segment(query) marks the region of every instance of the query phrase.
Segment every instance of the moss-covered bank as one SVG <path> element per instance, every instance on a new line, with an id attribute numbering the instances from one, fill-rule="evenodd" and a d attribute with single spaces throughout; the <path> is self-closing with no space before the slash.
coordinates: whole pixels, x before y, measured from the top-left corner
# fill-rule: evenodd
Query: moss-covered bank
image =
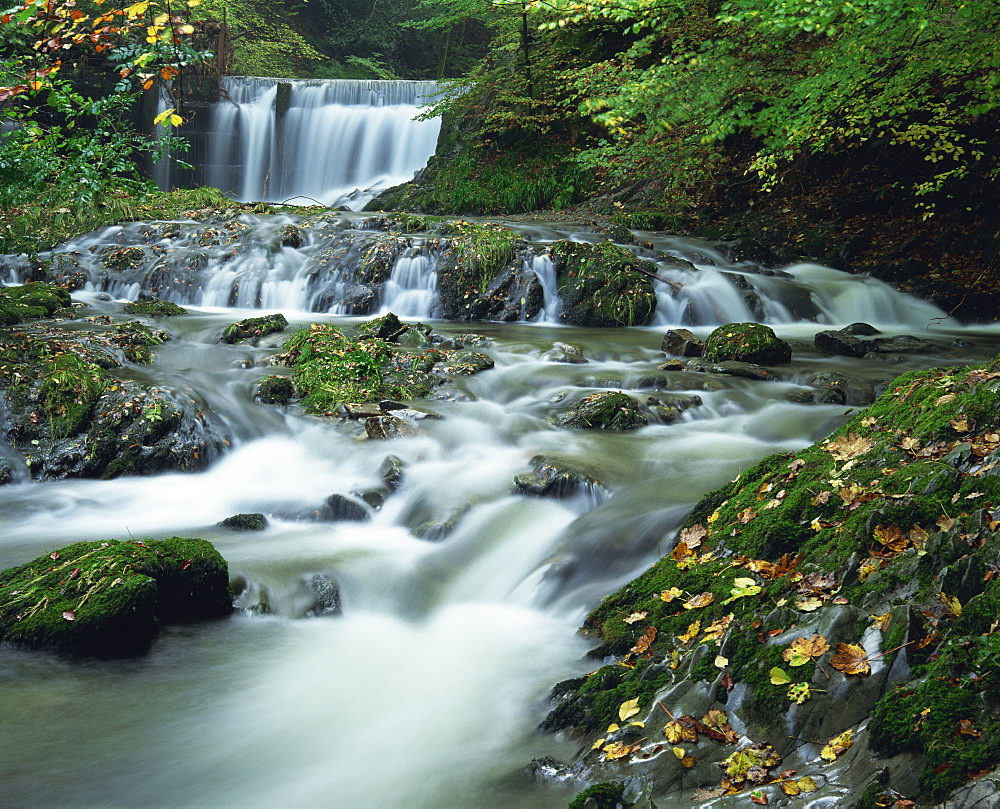
<path id="1" fill-rule="evenodd" d="M 72 655 L 111 658 L 144 654 L 164 624 L 224 617 L 231 612 L 227 563 L 206 540 L 174 537 L 163 541 L 133 541 L 81 542 L 66 546 L 20 566 L 0 572 L 0 640 L 22 647 L 51 650 Z"/>
<path id="2" fill-rule="evenodd" d="M 596 731 L 619 721 L 622 704 L 632 699 L 664 721 L 656 700 L 672 711 L 671 695 L 701 681 L 702 707 L 732 711 L 754 741 L 770 743 L 784 755 L 794 756 L 803 739 L 824 741 L 871 718 L 868 730 L 853 737 L 878 757 L 905 753 L 913 764 L 890 768 L 882 786 L 914 800 L 939 800 L 970 777 L 1000 764 L 1000 714 L 997 625 L 1000 530 L 1000 360 L 983 365 L 908 373 L 896 379 L 882 397 L 826 439 L 800 452 L 768 457 L 698 503 L 661 559 L 644 574 L 604 600 L 587 618 L 584 631 L 602 642 L 593 657 L 617 659 L 586 678 L 556 687 L 557 704 L 544 727 Z M 587 778 L 619 777 L 615 740 L 633 741 L 617 730 L 577 765 L 593 767 Z M 651 769 L 664 791 L 685 773 L 642 764 L 642 753 L 666 740 L 655 728 L 628 756 L 635 770 Z M 752 784 L 731 782 L 722 791 L 736 793 Z M 847 778 L 834 770 L 823 778 Z"/>

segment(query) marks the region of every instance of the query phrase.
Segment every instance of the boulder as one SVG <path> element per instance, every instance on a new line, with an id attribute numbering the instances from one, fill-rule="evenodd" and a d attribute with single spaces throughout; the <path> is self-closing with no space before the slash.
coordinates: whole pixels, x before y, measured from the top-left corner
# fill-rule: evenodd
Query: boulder
<path id="1" fill-rule="evenodd" d="M 703 355 L 706 343 L 688 329 L 681 328 L 668 330 L 663 339 L 660 349 L 667 354 L 682 357 L 699 357 Z"/>
<path id="2" fill-rule="evenodd" d="M 151 317 L 169 317 L 187 314 L 187 310 L 180 306 L 144 293 L 140 293 L 139 299 L 125 303 L 124 310 L 130 314 Z"/>
<path id="3" fill-rule="evenodd" d="M 757 323 L 736 323 L 722 326 L 714 330 L 709 336 L 705 344 L 704 359 L 710 362 L 736 361 L 765 365 L 788 363 L 791 358 L 791 348 L 786 342 L 778 338 L 770 327 Z"/>
<path id="4" fill-rule="evenodd" d="M 568 413 L 560 417 L 559 422 L 561 426 L 588 429 L 635 430 L 647 425 L 648 421 L 635 400 L 621 391 L 609 391 L 592 394 L 582 400 Z"/>
<path id="5" fill-rule="evenodd" d="M 343 521 L 368 521 L 371 517 L 369 511 L 361 504 L 340 494 L 333 494 L 326 499 L 322 520 L 334 522 Z"/>
<path id="6" fill-rule="evenodd" d="M 229 344 L 252 341 L 269 334 L 282 331 L 289 325 L 285 316 L 279 313 L 259 317 L 249 318 L 232 324 L 226 328 L 220 338 L 221 342 Z"/>
<path id="7" fill-rule="evenodd" d="M 260 513 L 240 513 L 226 518 L 219 523 L 220 526 L 229 530 L 239 532 L 256 532 L 265 530 L 268 526 L 268 521 L 264 514 Z"/>
<path id="8" fill-rule="evenodd" d="M 19 286 L 0 288 L 0 326 L 8 326 L 17 324 L 25 320 L 50 317 L 57 311 L 71 305 L 70 293 L 65 289 L 49 284 L 34 282 L 28 282 Z"/>
<path id="9" fill-rule="evenodd" d="M 295 396 L 295 385 L 288 377 L 276 375 L 268 375 L 258 385 L 254 397 L 263 404 L 287 405 Z"/>
<path id="10" fill-rule="evenodd" d="M 87 542 L 75 543 L 0 574 L 0 640 L 21 647 L 51 650 L 71 655 L 110 658 L 133 656 L 146 652 L 163 624 L 225 617 L 232 611 L 227 563 L 208 541 L 175 537 L 167 540 Z"/>
<path id="11" fill-rule="evenodd" d="M 598 481 L 587 471 L 568 461 L 544 455 L 537 455 L 530 460 L 531 472 L 517 474 L 514 479 L 514 486 L 517 493 L 535 496 L 560 498 L 569 497 L 599 485 Z"/>

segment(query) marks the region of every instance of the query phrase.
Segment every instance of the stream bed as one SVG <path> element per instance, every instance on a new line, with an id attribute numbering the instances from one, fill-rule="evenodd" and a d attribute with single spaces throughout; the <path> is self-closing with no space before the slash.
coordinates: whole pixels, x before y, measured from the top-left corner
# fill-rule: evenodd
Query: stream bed
<path id="1" fill-rule="evenodd" d="M 246 608 L 225 621 L 167 629 L 146 658 L 114 662 L 69 661 L 53 655 L 0 648 L 0 715 L 5 718 L 0 803 L 13 806 L 111 806 L 561 807 L 581 788 L 532 780 L 523 767 L 541 756 L 567 761 L 579 751 L 577 741 L 537 733 L 552 685 L 598 667 L 577 629 L 589 608 L 650 565 L 695 501 L 767 454 L 801 448 L 825 436 L 860 402 L 825 404 L 809 399 L 818 374 L 840 372 L 871 393 L 905 370 L 993 357 L 998 331 L 957 325 L 929 306 L 862 279 L 803 264 L 784 278 L 759 281 L 768 322 L 796 349 L 779 382 L 661 368 L 663 332 L 688 316 L 663 304 L 653 326 L 605 331 L 536 323 L 452 323 L 432 320 L 416 303 L 406 313 L 443 335 L 478 332 L 496 365 L 449 388 L 447 397 L 420 403 L 441 418 L 422 420 L 415 435 L 384 441 L 368 440 L 356 423 L 310 417 L 295 409 L 259 404 L 252 394 L 285 336 L 272 334 L 253 346 L 218 343 L 223 327 L 260 310 L 219 305 L 226 295 L 184 302 L 189 314 L 155 322 L 171 334 L 150 366 L 125 369 L 129 377 L 192 395 L 227 430 L 231 449 L 204 472 L 107 480 L 27 481 L 0 486 L 0 568 L 7 568 L 74 541 L 192 536 L 210 539 L 229 562 L 231 573 L 268 592 L 270 613 Z M 585 395 L 620 389 L 639 399 L 698 398 L 677 420 L 626 433 L 560 428 L 553 420 Z M 824 356 L 809 347 L 813 333 L 864 319 L 888 335 L 911 334 L 935 343 L 936 352 L 869 359 Z M 332 494 L 351 495 L 377 486 L 388 454 L 402 461 L 403 483 L 366 522 L 320 522 L 302 517 Z M 539 454 L 587 469 L 598 483 L 566 499 L 515 494 L 513 480 Z M 123 305 L 142 285 L 122 283 L 107 292 L 92 282 L 73 296 L 93 314 L 124 321 Z M 363 318 L 307 311 L 306 301 L 275 294 L 270 300 L 296 328 L 319 321 L 349 329 Z M 317 575 L 337 584 L 340 613 L 312 615 L 309 587 Z M 780 283 L 818 304 L 817 320 L 798 320 L 769 290 Z M 261 533 L 233 533 L 217 523 L 241 511 L 266 513 L 270 525 Z M 696 301 L 705 311 L 730 312 L 726 289 L 706 274 Z M 436 541 L 419 537 L 419 527 L 441 512 L 461 515 L 451 532 Z M 559 343 L 578 346 L 587 362 L 560 362 Z M 683 323 L 704 339 L 715 323 Z M 543 243 L 553 232 L 539 227 L 526 236 Z"/>

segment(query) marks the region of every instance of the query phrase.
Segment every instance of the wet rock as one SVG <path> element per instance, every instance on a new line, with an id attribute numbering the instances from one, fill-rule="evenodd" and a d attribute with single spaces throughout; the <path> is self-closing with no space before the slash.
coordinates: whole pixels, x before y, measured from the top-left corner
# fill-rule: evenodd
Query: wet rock
<path id="1" fill-rule="evenodd" d="M 365 430 L 369 439 L 382 440 L 412 436 L 416 434 L 416 428 L 411 424 L 403 419 L 393 415 L 385 414 L 378 416 L 370 417 L 365 420 Z"/>
<path id="2" fill-rule="evenodd" d="M 418 525 L 412 533 L 419 538 L 430 541 L 439 541 L 451 534 L 471 507 L 468 503 L 452 503 L 441 508 L 434 516 Z"/>
<path id="3" fill-rule="evenodd" d="M 514 479 L 515 492 L 533 496 L 562 498 L 569 497 L 598 486 L 599 482 L 587 471 L 569 461 L 545 455 L 537 455 L 530 460 L 531 472 L 517 474 Z"/>
<path id="4" fill-rule="evenodd" d="M 124 310 L 128 313 L 148 317 L 169 317 L 187 314 L 187 310 L 178 305 L 140 292 L 140 297 L 136 300 L 125 303 Z"/>
<path id="5" fill-rule="evenodd" d="M 327 498 L 322 513 L 321 520 L 325 522 L 352 521 L 365 521 L 371 518 L 369 511 L 362 505 L 351 499 L 339 494 L 334 494 Z"/>
<path id="6" fill-rule="evenodd" d="M 68 291 L 50 284 L 31 282 L 18 286 L 0 288 L 0 326 L 8 326 L 17 324 L 25 320 L 50 317 L 57 311 L 71 305 L 71 300 Z"/>
<path id="7" fill-rule="evenodd" d="M 859 357 L 863 357 L 870 352 L 877 350 L 877 345 L 874 341 L 860 338 L 844 331 L 827 330 L 818 332 L 814 337 L 814 343 L 819 350 L 829 354 Z"/>
<path id="8" fill-rule="evenodd" d="M 145 263 L 147 256 L 146 250 L 139 246 L 108 246 L 101 249 L 101 260 L 103 265 L 107 270 L 119 274 L 138 269 Z"/>
<path id="9" fill-rule="evenodd" d="M 390 490 L 395 491 L 399 489 L 403 482 L 406 466 L 404 461 L 396 456 L 392 455 L 388 455 L 383 461 L 379 470 L 379 475 L 383 481 Z"/>
<path id="10" fill-rule="evenodd" d="M 874 340 L 877 352 L 884 353 L 909 354 L 930 353 L 938 349 L 933 344 L 911 335 L 901 335 L 891 338 L 878 338 Z"/>
<path id="11" fill-rule="evenodd" d="M 706 343 L 688 329 L 681 328 L 668 330 L 663 338 L 661 350 L 670 355 L 685 357 L 699 357 L 703 355 Z"/>
<path id="12" fill-rule="evenodd" d="M 131 321 L 126 323 L 116 324 L 108 334 L 111 343 L 121 349 L 123 355 L 128 361 L 138 364 L 147 364 L 152 361 L 153 355 L 151 349 L 169 339 L 169 335 L 163 331 L 154 332 L 137 321 Z"/>
<path id="13" fill-rule="evenodd" d="M 391 489 L 384 487 L 376 487 L 372 488 L 353 492 L 351 493 L 359 498 L 375 511 L 381 509 L 390 493 Z"/>
<path id="14" fill-rule="evenodd" d="M 711 363 L 707 368 L 710 372 L 762 381 L 778 380 L 782 378 L 781 374 L 770 368 L 748 362 L 730 361 Z"/>
<path id="15" fill-rule="evenodd" d="M 282 247 L 287 247 L 296 249 L 302 246 L 303 240 L 299 228 L 294 225 L 288 224 L 281 227 L 280 238 L 280 243 Z"/>
<path id="16" fill-rule="evenodd" d="M 447 352 L 446 358 L 435 371 L 447 375 L 472 375 L 493 368 L 495 364 L 493 358 L 479 352 L 465 349 L 453 352 Z"/>
<path id="17" fill-rule="evenodd" d="M 408 348 L 427 348 L 433 345 L 430 328 L 422 324 L 416 324 L 407 327 L 394 338 L 394 341 L 401 346 Z"/>
<path id="18" fill-rule="evenodd" d="M 112 658 L 140 655 L 147 651 L 163 624 L 225 617 L 232 611 L 227 563 L 208 541 L 175 537 L 167 540 L 87 542 L 75 543 L 0 574 L 0 640 L 17 646 L 50 650 L 77 656 Z"/>
<path id="19" fill-rule="evenodd" d="M 240 513 L 226 518 L 219 523 L 220 526 L 229 530 L 240 532 L 256 532 L 265 530 L 269 524 L 267 519 L 263 513 Z"/>
<path id="20" fill-rule="evenodd" d="M 736 361 L 764 365 L 772 365 L 790 362 L 791 356 L 791 349 L 785 341 L 779 339 L 770 327 L 757 323 L 737 323 L 722 326 L 714 330 L 709 336 L 705 344 L 704 359 L 710 362 Z"/>
<path id="21" fill-rule="evenodd" d="M 648 422 L 636 401 L 621 391 L 609 391 L 592 394 L 579 402 L 571 412 L 560 417 L 559 422 L 561 426 L 588 429 L 634 430 L 645 426 Z"/>
<path id="22" fill-rule="evenodd" d="M 553 348 L 543 354 L 542 359 L 546 361 L 574 364 L 583 364 L 588 362 L 580 346 L 558 342 L 554 344 Z"/>
<path id="23" fill-rule="evenodd" d="M 306 617 L 319 617 L 337 615 L 342 611 L 339 589 L 335 581 L 325 573 L 318 573 L 308 577 L 303 581 L 305 589 L 312 595 L 312 602 L 306 613 Z"/>
<path id="24" fill-rule="evenodd" d="M 263 404 L 287 405 L 295 397 L 295 389 L 293 381 L 286 376 L 268 375 L 258 385 L 254 397 Z"/>
<path id="25" fill-rule="evenodd" d="M 730 281 L 734 288 L 738 289 L 745 304 L 752 317 L 758 320 L 763 320 L 765 316 L 764 306 L 759 294 L 756 289 L 748 280 L 746 276 L 736 273 L 722 273 L 722 275 Z"/>
<path id="26" fill-rule="evenodd" d="M 873 336 L 881 334 L 879 330 L 869 324 L 862 322 L 855 322 L 843 328 L 840 331 L 847 334 L 857 336 Z"/>
<path id="27" fill-rule="evenodd" d="M 273 610 L 267 590 L 259 583 L 241 575 L 233 577 L 230 583 L 233 610 L 250 615 L 258 615 L 271 614 Z"/>
<path id="28" fill-rule="evenodd" d="M 357 326 L 357 334 L 359 338 L 375 338 L 391 342 L 395 341 L 398 337 L 407 327 L 394 313 L 390 312 L 382 316 L 370 320 Z"/>
<path id="29" fill-rule="evenodd" d="M 259 317 L 249 318 L 232 324 L 226 328 L 220 338 L 221 342 L 229 344 L 255 340 L 263 336 L 284 330 L 289 325 L 285 316 L 279 313 Z"/>

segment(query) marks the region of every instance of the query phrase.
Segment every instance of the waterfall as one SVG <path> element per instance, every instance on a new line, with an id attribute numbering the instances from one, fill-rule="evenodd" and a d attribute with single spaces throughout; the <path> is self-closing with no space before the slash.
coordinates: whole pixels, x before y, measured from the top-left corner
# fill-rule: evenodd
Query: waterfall
<path id="1" fill-rule="evenodd" d="M 436 299 L 437 276 L 436 271 L 436 257 L 421 247 L 413 247 L 407 249 L 397 258 L 389 278 L 383 288 L 382 312 L 392 312 L 402 317 L 426 318 L 431 315 Z"/>
<path id="2" fill-rule="evenodd" d="M 557 323 L 562 309 L 562 302 L 558 295 L 554 264 L 550 255 L 546 253 L 536 255 L 530 254 L 525 256 L 525 268 L 534 273 L 542 289 L 543 295 L 543 308 L 536 318 L 536 322 Z"/>
<path id="3" fill-rule="evenodd" d="M 437 91 L 437 84 L 429 81 L 337 80 L 294 80 L 248 77 L 226 77 L 222 82 L 223 97 L 210 108 L 207 128 L 195 122 L 185 133 L 194 139 L 206 139 L 207 147 L 188 158 L 193 162 L 204 161 L 196 167 L 195 180 L 215 187 L 241 201 L 263 201 L 313 204 L 360 209 L 383 189 L 410 180 L 425 164 L 435 149 L 440 123 L 438 118 L 422 121 L 413 120 Z M 163 185 L 165 181 L 159 174 L 156 180 Z"/>

